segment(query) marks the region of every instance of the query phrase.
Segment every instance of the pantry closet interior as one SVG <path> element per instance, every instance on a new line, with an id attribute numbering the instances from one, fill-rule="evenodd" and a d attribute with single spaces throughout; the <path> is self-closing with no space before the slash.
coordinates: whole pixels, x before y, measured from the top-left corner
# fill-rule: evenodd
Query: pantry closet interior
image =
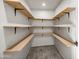
<path id="1" fill-rule="evenodd" d="M 0 59 L 78 59 L 77 53 L 78 49 L 78 37 L 77 33 L 78 19 L 78 8 L 77 3 L 78 5 L 78 0 L 0 0 Z"/>

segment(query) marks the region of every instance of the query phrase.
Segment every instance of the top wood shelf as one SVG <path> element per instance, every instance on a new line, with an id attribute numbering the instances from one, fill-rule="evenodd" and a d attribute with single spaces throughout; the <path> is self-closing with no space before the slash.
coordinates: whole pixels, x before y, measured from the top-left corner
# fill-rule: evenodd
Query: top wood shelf
<path id="1" fill-rule="evenodd" d="M 4 27 L 31 27 L 31 25 L 27 25 L 19 24 L 7 24 L 5 25 L 1 25 Z"/>
<path id="2" fill-rule="evenodd" d="M 34 35 L 32 34 L 30 35 L 25 39 L 20 42 L 16 45 L 11 48 L 8 49 L 4 52 L 7 53 L 18 52 L 22 50 L 25 46 L 29 45 L 28 44 L 32 39 Z"/>
<path id="3" fill-rule="evenodd" d="M 74 9 L 75 11 L 75 8 L 69 7 L 66 8 L 55 16 L 54 18 L 53 16 L 53 20 L 54 20 L 63 16 L 67 13 L 69 13 L 73 11 Z"/>
<path id="4" fill-rule="evenodd" d="M 75 46 L 74 42 L 71 42 L 66 39 L 62 38 L 62 37 L 55 33 L 53 33 L 53 36 L 58 39 L 58 40 L 64 44 L 68 47 L 70 47 Z"/>
<path id="5" fill-rule="evenodd" d="M 60 25 L 55 25 L 52 27 L 71 27 L 73 25 L 67 24 L 60 24 L 62 25 L 58 24 Z"/>
<path id="6" fill-rule="evenodd" d="M 33 17 L 29 10 L 18 0 L 5 0 L 4 2 L 8 3 L 10 5 L 15 8 L 21 9 L 23 10 L 19 10 L 22 14 L 26 16 L 26 17 L 33 18 Z"/>
<path id="7" fill-rule="evenodd" d="M 69 24 L 60 24 L 62 25 L 58 24 L 60 25 L 40 25 L 42 26 L 38 25 L 32 25 L 32 27 L 71 27 L 71 25 Z"/>

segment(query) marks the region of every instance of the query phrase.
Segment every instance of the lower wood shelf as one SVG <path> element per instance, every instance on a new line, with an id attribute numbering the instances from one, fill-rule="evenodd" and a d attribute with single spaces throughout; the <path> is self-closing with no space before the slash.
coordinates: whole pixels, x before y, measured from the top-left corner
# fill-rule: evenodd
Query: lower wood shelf
<path id="1" fill-rule="evenodd" d="M 63 38 L 55 33 L 53 33 L 53 36 L 59 40 L 61 42 L 68 47 L 70 47 L 75 46 L 74 42 L 71 42 L 66 39 Z"/>
<path id="2" fill-rule="evenodd" d="M 17 52 L 21 51 L 26 45 L 27 47 L 27 45 L 32 39 L 34 35 L 32 34 L 30 35 L 25 39 L 16 45 L 11 48 L 7 49 L 4 53 L 8 53 Z"/>
<path id="3" fill-rule="evenodd" d="M 5 25 L 1 25 L 4 27 L 31 27 L 31 25 L 27 25 L 19 24 L 7 24 Z"/>

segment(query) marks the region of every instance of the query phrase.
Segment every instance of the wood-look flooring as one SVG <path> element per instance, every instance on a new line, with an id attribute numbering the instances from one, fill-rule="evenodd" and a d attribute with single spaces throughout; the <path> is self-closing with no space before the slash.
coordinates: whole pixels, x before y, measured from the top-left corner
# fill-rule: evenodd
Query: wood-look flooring
<path id="1" fill-rule="evenodd" d="M 57 50 L 54 46 L 44 46 L 42 47 L 35 47 L 31 48 L 31 49 L 26 59 L 63 59 L 59 52 Z"/>

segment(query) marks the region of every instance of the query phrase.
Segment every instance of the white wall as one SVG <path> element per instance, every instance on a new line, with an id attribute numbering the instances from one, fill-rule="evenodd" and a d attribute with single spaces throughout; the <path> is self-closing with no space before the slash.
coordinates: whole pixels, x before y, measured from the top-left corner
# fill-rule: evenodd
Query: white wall
<path id="1" fill-rule="evenodd" d="M 21 51 L 13 53 L 5 53 L 4 59 L 26 59 L 26 57 L 28 54 L 31 47 L 31 42 L 26 46 L 21 50 Z"/>
<path id="2" fill-rule="evenodd" d="M 0 0 L 1 4 L 0 2 L 0 24 L 5 24 L 7 22 L 6 18 L 5 9 L 3 4 L 3 0 Z"/>
<path id="3" fill-rule="evenodd" d="M 15 44 L 20 41 L 29 34 L 32 32 L 27 29 L 29 28 L 16 28 L 16 32 L 15 34 L 15 29 L 12 27 L 13 28 L 9 27 L 4 27 L 3 29 L 4 33 L 2 34 L 4 34 L 5 44 L 6 49 L 11 47 Z M 23 15 L 18 11 L 16 13 L 16 17 L 14 13 L 14 8 L 9 5 L 5 3 L 3 4 L 5 8 L 5 13 L 7 17 L 6 18 L 6 23 L 9 24 L 7 23 L 17 24 L 21 24 L 30 25 L 30 21 L 28 21 L 27 17 L 26 17 Z M 27 47 L 26 47 L 21 51 L 17 53 L 14 53 L 14 55 L 12 54 L 4 54 L 5 58 L 4 56 L 4 59 L 13 59 L 11 58 L 16 59 L 26 59 L 26 57 L 28 53 L 31 46 L 31 43 L 29 43 Z M 4 21 L 3 20 L 3 22 L 4 22 Z M 7 58 L 7 56 L 8 56 L 8 57 Z"/>
<path id="4" fill-rule="evenodd" d="M 78 22 L 77 24 L 78 20 L 78 17 L 77 12 L 78 14 L 77 5 L 78 4 L 77 1 L 79 0 L 63 0 L 63 2 L 59 5 L 55 11 L 55 15 L 62 11 L 64 8 L 69 7 L 75 7 L 76 9 L 72 12 L 70 14 L 70 18 L 68 19 L 67 15 L 63 16 L 60 21 L 55 21 L 54 24 L 72 24 L 72 27 L 70 27 L 70 31 L 69 33 L 67 28 L 60 28 L 59 30 L 55 29 L 55 32 L 64 37 L 65 38 L 69 39 L 71 41 L 75 41 L 73 42 L 78 41 L 77 30 Z M 61 54 L 64 58 L 65 59 L 77 59 L 77 52 L 78 50 L 77 49 L 79 48 L 75 47 L 67 47 L 63 44 L 57 40 L 55 40 L 55 45 Z"/>
<path id="5" fill-rule="evenodd" d="M 33 15 L 35 18 L 46 19 L 52 19 L 53 15 L 53 11 L 47 10 L 32 10 Z"/>
<path id="6" fill-rule="evenodd" d="M 21 40 L 30 33 L 28 29 L 29 28 L 16 28 L 16 35 L 15 33 L 15 29 L 13 28 L 6 28 L 5 26 L 4 31 L 5 38 L 6 44 L 6 48 L 9 48 L 10 47 L 17 42 Z M 15 17 L 14 10 L 14 8 L 13 8 L 7 4 L 5 4 L 5 7 L 7 18 L 8 23 L 22 24 L 24 24 L 28 25 L 29 23 L 26 17 L 22 15 L 18 10 Z M 9 9 L 9 13 L 8 11 Z"/>
<path id="7" fill-rule="evenodd" d="M 54 45 L 54 43 L 52 35 L 47 34 L 49 35 L 47 35 L 43 34 L 43 36 L 38 34 L 39 35 L 35 35 L 35 36 L 32 43 L 32 47 L 41 46 L 50 45 Z M 35 20 L 32 20 L 32 25 L 35 26 L 52 26 L 53 25 L 53 21 L 48 19 L 46 20 L 44 19 L 42 23 L 42 20 L 37 20 L 39 19 Z M 53 32 L 53 28 L 49 27 L 44 27 L 42 30 L 42 27 L 34 27 L 33 29 L 33 33 L 52 33 Z"/>
<path id="8" fill-rule="evenodd" d="M 32 47 L 40 46 L 53 45 L 54 45 L 53 37 L 49 35 L 42 35 L 44 36 L 40 35 L 35 35 L 35 36 L 32 42 Z"/>
<path id="9" fill-rule="evenodd" d="M 0 59 L 3 59 L 3 52 L 5 49 L 5 43 L 4 36 L 3 27 L 1 26 L 4 22 L 5 25 L 6 21 L 6 18 L 5 11 L 3 3 L 3 0 L 0 0 Z"/>

